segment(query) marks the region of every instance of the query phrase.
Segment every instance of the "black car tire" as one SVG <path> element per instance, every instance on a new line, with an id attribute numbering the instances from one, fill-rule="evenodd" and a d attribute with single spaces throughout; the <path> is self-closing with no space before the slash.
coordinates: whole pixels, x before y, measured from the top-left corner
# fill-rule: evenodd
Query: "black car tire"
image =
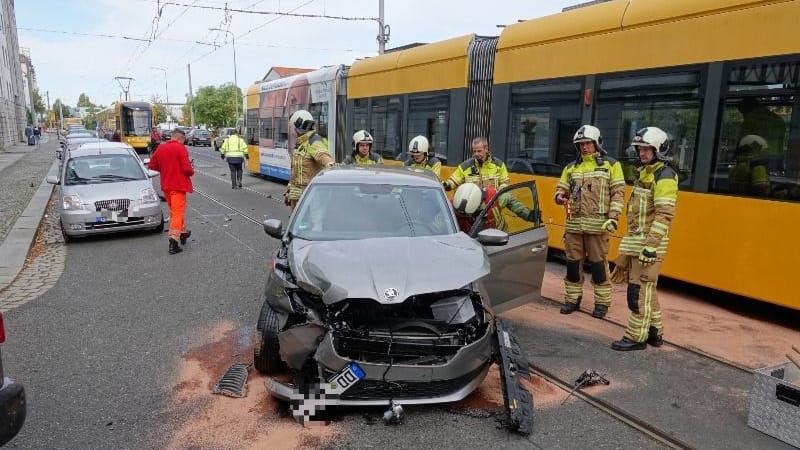
<path id="1" fill-rule="evenodd" d="M 286 369 L 285 363 L 281 360 L 279 352 L 280 347 L 278 336 L 280 324 L 280 320 L 278 315 L 265 299 L 260 312 L 255 335 L 254 356 L 254 365 L 257 370 L 264 374 L 272 374 Z"/>
<path id="2" fill-rule="evenodd" d="M 71 242 L 73 239 L 73 237 L 69 236 L 65 231 L 64 225 L 63 222 L 60 222 L 60 225 L 62 237 L 65 243 L 65 244 Z"/>

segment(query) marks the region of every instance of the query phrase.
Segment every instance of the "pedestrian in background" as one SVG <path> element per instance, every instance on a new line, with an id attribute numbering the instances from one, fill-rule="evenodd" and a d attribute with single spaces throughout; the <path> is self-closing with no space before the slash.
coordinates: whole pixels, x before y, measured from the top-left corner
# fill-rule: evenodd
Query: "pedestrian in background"
<path id="1" fill-rule="evenodd" d="M 627 303 L 631 312 L 624 336 L 621 340 L 612 343 L 612 348 L 619 351 L 642 350 L 649 344 L 657 347 L 663 345 L 663 332 L 662 313 L 656 289 L 660 268 L 664 258 L 669 240 L 669 230 L 675 214 L 678 188 L 678 174 L 668 163 L 669 141 L 667 133 L 657 127 L 647 127 L 637 132 L 631 145 L 638 149 L 641 166 L 627 206 L 627 232 L 619 245 L 620 257 L 615 261 L 616 265 L 612 278 L 615 282 L 627 281 Z"/>
<path id="2" fill-rule="evenodd" d="M 234 129 L 230 131 L 229 135 L 225 139 L 220 149 L 220 153 L 221 159 L 226 160 L 229 166 L 232 189 L 242 189 L 243 164 L 247 149 L 247 143 L 238 135 L 238 131 Z"/>
<path id="3" fill-rule="evenodd" d="M 157 127 L 153 127 L 151 131 L 150 138 L 150 154 L 154 153 L 156 149 L 161 142 L 162 138 L 160 133 Z"/>
<path id="4" fill-rule="evenodd" d="M 561 314 L 570 314 L 579 308 L 583 291 L 583 261 L 588 260 L 591 274 L 594 297 L 593 317 L 604 318 L 611 304 L 612 287 L 608 270 L 609 235 L 617 230 L 619 217 L 623 207 L 625 188 L 623 169 L 618 161 L 608 156 L 602 146 L 602 137 L 599 129 L 591 125 L 582 125 L 574 135 L 573 142 L 577 152 L 577 159 L 565 166 L 555 191 L 555 203 L 567 207 L 566 230 L 564 238 L 567 270 L 564 280 L 565 286 L 565 301 L 560 310 Z"/>
<path id="5" fill-rule="evenodd" d="M 158 151 L 152 155 L 149 165 L 150 169 L 160 172 L 160 179 L 161 187 L 169 207 L 171 215 L 168 238 L 169 242 L 169 254 L 174 254 L 182 251 L 181 245 L 185 245 L 192 232 L 185 227 L 186 194 L 193 192 L 191 177 L 195 172 L 189 159 L 188 150 L 184 144 L 185 132 L 177 128 L 172 131 L 171 140 L 160 145 Z"/>

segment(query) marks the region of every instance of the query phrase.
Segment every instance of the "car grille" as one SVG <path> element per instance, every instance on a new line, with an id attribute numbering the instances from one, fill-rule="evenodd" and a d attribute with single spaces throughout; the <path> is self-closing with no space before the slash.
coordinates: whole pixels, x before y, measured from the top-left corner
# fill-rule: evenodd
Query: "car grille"
<path id="1" fill-rule="evenodd" d="M 472 380 L 480 374 L 484 367 L 479 368 L 465 375 L 454 379 L 433 381 L 393 381 L 371 380 L 363 379 L 341 394 L 341 399 L 354 400 L 391 399 L 430 398 L 439 397 L 451 394 L 466 386 Z"/>
<path id="2" fill-rule="evenodd" d="M 97 230 L 114 228 L 123 227 L 130 227 L 145 224 L 145 218 L 141 217 L 129 217 L 126 222 L 116 222 L 112 221 L 104 222 L 85 222 L 84 225 L 86 230 Z"/>
<path id="3" fill-rule="evenodd" d="M 116 199 L 114 200 L 110 200 L 96 201 L 95 204 L 96 212 L 105 209 L 111 211 L 121 211 L 129 209 L 130 201 L 129 199 Z"/>

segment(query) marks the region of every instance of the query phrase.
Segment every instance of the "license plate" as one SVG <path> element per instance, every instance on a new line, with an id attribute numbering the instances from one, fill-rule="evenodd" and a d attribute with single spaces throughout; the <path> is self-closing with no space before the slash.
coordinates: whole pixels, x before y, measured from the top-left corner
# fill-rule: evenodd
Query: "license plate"
<path id="1" fill-rule="evenodd" d="M 363 369 L 355 362 L 351 362 L 338 374 L 331 378 L 328 382 L 325 391 L 326 394 L 333 394 L 338 395 L 349 389 L 365 376 Z"/>

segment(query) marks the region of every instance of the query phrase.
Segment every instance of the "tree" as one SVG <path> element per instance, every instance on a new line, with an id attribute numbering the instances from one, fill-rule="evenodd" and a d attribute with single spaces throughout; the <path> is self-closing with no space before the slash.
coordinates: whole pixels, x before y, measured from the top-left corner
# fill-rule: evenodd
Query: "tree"
<path id="1" fill-rule="evenodd" d="M 56 118 L 59 118 L 60 111 L 63 107 L 63 118 L 71 117 L 72 113 L 70 107 L 64 104 L 60 99 L 56 99 L 52 106 L 52 110 L 55 114 Z"/>
<path id="2" fill-rule="evenodd" d="M 90 107 L 95 107 L 96 105 L 91 102 L 87 94 L 83 93 L 81 93 L 78 100 L 77 106 L 78 108 L 85 107 L 89 108 Z"/>
<path id="3" fill-rule="evenodd" d="M 168 112 L 167 107 L 158 95 L 153 95 L 150 101 L 153 105 L 153 117 L 156 124 L 167 122 Z"/>
<path id="4" fill-rule="evenodd" d="M 33 90 L 33 105 L 35 113 L 44 114 L 46 111 L 46 107 L 40 94 L 37 88 Z"/>
<path id="5" fill-rule="evenodd" d="M 184 109 L 184 113 L 188 112 L 187 108 L 194 107 L 195 115 L 195 122 L 201 123 L 214 127 L 218 127 L 235 126 L 237 118 L 237 104 L 241 104 L 243 100 L 242 90 L 230 83 L 226 83 L 217 87 L 211 86 L 200 86 L 190 105 L 188 101 Z"/>

